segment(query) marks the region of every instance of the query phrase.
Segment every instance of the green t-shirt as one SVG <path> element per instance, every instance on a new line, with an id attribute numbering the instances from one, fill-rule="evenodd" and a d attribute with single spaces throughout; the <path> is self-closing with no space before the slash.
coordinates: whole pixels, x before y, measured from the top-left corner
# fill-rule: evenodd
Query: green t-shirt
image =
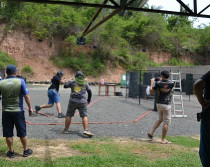
<path id="1" fill-rule="evenodd" d="M 26 86 L 25 81 L 22 79 L 11 76 L 5 79 L 0 81 L 0 91 L 2 95 L 2 111 L 5 112 L 18 112 L 23 111 L 23 96 L 29 94 L 29 93 Z"/>

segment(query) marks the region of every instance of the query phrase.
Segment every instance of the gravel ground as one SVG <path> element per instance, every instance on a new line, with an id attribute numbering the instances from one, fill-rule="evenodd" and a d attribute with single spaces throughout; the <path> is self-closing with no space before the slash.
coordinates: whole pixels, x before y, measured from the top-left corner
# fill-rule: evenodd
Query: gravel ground
<path id="1" fill-rule="evenodd" d="M 141 105 L 138 104 L 138 99 L 131 99 L 133 98 L 125 99 L 125 89 L 117 88 L 117 91 L 123 92 L 124 97 L 110 96 L 98 96 L 98 86 L 92 86 L 93 95 L 92 102 L 99 100 L 88 107 L 88 117 L 90 122 L 102 122 L 105 124 L 90 124 L 89 129 L 94 135 L 94 137 L 118 137 L 145 138 L 147 134 L 152 128 L 154 124 L 157 119 L 157 112 L 152 112 L 145 116 L 136 123 L 131 122 L 138 118 L 152 109 L 154 104 L 152 100 L 147 100 L 141 99 Z M 189 116 L 186 118 L 172 118 L 172 122 L 169 128 L 168 135 L 172 136 L 177 135 L 194 135 L 199 134 L 199 130 L 200 124 L 196 120 L 196 113 L 201 111 L 201 108 L 195 97 L 196 96 L 191 96 L 191 101 L 189 101 L 189 97 L 184 95 L 185 113 Z M 70 128 L 71 132 L 70 134 L 60 134 L 65 125 L 31 125 L 27 124 L 27 132 L 29 138 L 50 139 L 77 139 L 83 137 L 83 128 L 81 124 L 72 124 Z M 57 113 L 55 105 L 53 108 L 47 109 L 43 109 L 40 111 L 46 114 L 51 115 L 51 117 L 47 117 L 42 115 L 38 115 L 37 117 L 29 117 L 26 109 L 26 120 L 32 123 L 64 123 L 64 118 L 57 118 Z M 33 85 L 28 85 L 31 97 L 33 109 L 35 105 L 40 105 L 48 102 L 47 93 L 47 86 Z M 66 89 L 61 88 L 60 92 L 62 109 L 63 113 L 66 113 L 70 92 L 70 89 L 66 90 Z M 73 118 L 73 122 L 81 122 L 81 119 L 78 115 Z M 157 129 L 155 136 L 156 135 L 161 135 L 161 127 Z M 111 125 L 105 122 L 116 122 Z M 0 131 L 0 135 L 2 135 L 2 131 Z M 118 123 L 122 121 L 125 123 Z M 0 118 L 1 121 L 1 115 Z"/>

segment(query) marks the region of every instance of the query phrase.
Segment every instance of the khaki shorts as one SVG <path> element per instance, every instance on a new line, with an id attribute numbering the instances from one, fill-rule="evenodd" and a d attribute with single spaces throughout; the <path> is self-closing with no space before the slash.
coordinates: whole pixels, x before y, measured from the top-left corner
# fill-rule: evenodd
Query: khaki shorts
<path id="1" fill-rule="evenodd" d="M 165 124 L 169 124 L 171 121 L 171 105 L 161 104 L 157 104 L 157 108 L 159 115 L 159 121 L 163 122 Z"/>

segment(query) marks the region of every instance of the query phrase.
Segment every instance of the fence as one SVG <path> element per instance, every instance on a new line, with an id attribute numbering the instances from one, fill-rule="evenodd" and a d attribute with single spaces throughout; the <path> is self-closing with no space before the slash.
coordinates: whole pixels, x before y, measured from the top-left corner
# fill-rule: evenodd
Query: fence
<path id="1" fill-rule="evenodd" d="M 127 71 L 126 74 L 126 84 L 127 82 L 126 91 L 126 98 L 138 98 L 139 100 L 139 105 L 140 103 L 140 99 L 146 97 L 146 89 L 149 85 L 150 87 L 150 80 L 153 78 L 159 77 L 160 75 L 160 71 L 158 70 L 141 70 L 137 71 Z"/>
<path id="2" fill-rule="evenodd" d="M 150 87 L 150 80 L 153 78 L 159 77 L 160 75 L 160 70 L 141 70 L 137 71 L 127 71 L 126 74 L 126 98 L 138 98 L 140 105 L 141 99 L 146 97 L 149 98 L 154 98 L 154 94 L 149 96 L 146 95 L 146 89 L 149 85 Z M 185 73 L 181 73 L 181 82 L 182 92 L 184 92 L 189 96 L 193 94 L 193 86 L 196 80 L 202 76 L 204 74 L 195 74 Z M 172 71 L 175 72 L 177 71 Z"/>

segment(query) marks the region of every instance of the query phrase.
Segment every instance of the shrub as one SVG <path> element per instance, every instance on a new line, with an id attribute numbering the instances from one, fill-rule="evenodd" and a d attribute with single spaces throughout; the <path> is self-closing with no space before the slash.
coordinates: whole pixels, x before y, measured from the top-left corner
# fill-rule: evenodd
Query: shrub
<path id="1" fill-rule="evenodd" d="M 77 71 L 77 70 L 81 70 L 87 75 L 93 76 L 96 77 L 103 73 L 105 70 L 106 72 L 106 66 L 107 60 L 110 54 L 108 51 L 104 51 L 103 49 L 100 48 L 93 50 L 86 53 L 82 51 L 73 52 L 70 48 L 67 52 L 59 52 L 61 53 L 57 56 L 54 56 L 53 60 L 56 65 L 60 67 L 71 68 Z"/>
<path id="2" fill-rule="evenodd" d="M 192 66 L 193 64 L 192 63 L 188 63 L 177 58 L 171 58 L 170 61 L 167 62 L 168 65 L 177 66 Z"/>
<path id="3" fill-rule="evenodd" d="M 29 76 L 30 77 L 34 75 L 34 71 L 33 70 L 29 65 L 25 65 L 22 69 L 23 70 L 21 70 L 23 75 L 27 77 Z"/>
<path id="4" fill-rule="evenodd" d="M 14 58 L 13 58 L 7 54 L 1 51 L 0 52 L 0 68 L 6 68 L 7 65 L 12 64 L 16 65 L 17 67 L 17 63 Z"/>

